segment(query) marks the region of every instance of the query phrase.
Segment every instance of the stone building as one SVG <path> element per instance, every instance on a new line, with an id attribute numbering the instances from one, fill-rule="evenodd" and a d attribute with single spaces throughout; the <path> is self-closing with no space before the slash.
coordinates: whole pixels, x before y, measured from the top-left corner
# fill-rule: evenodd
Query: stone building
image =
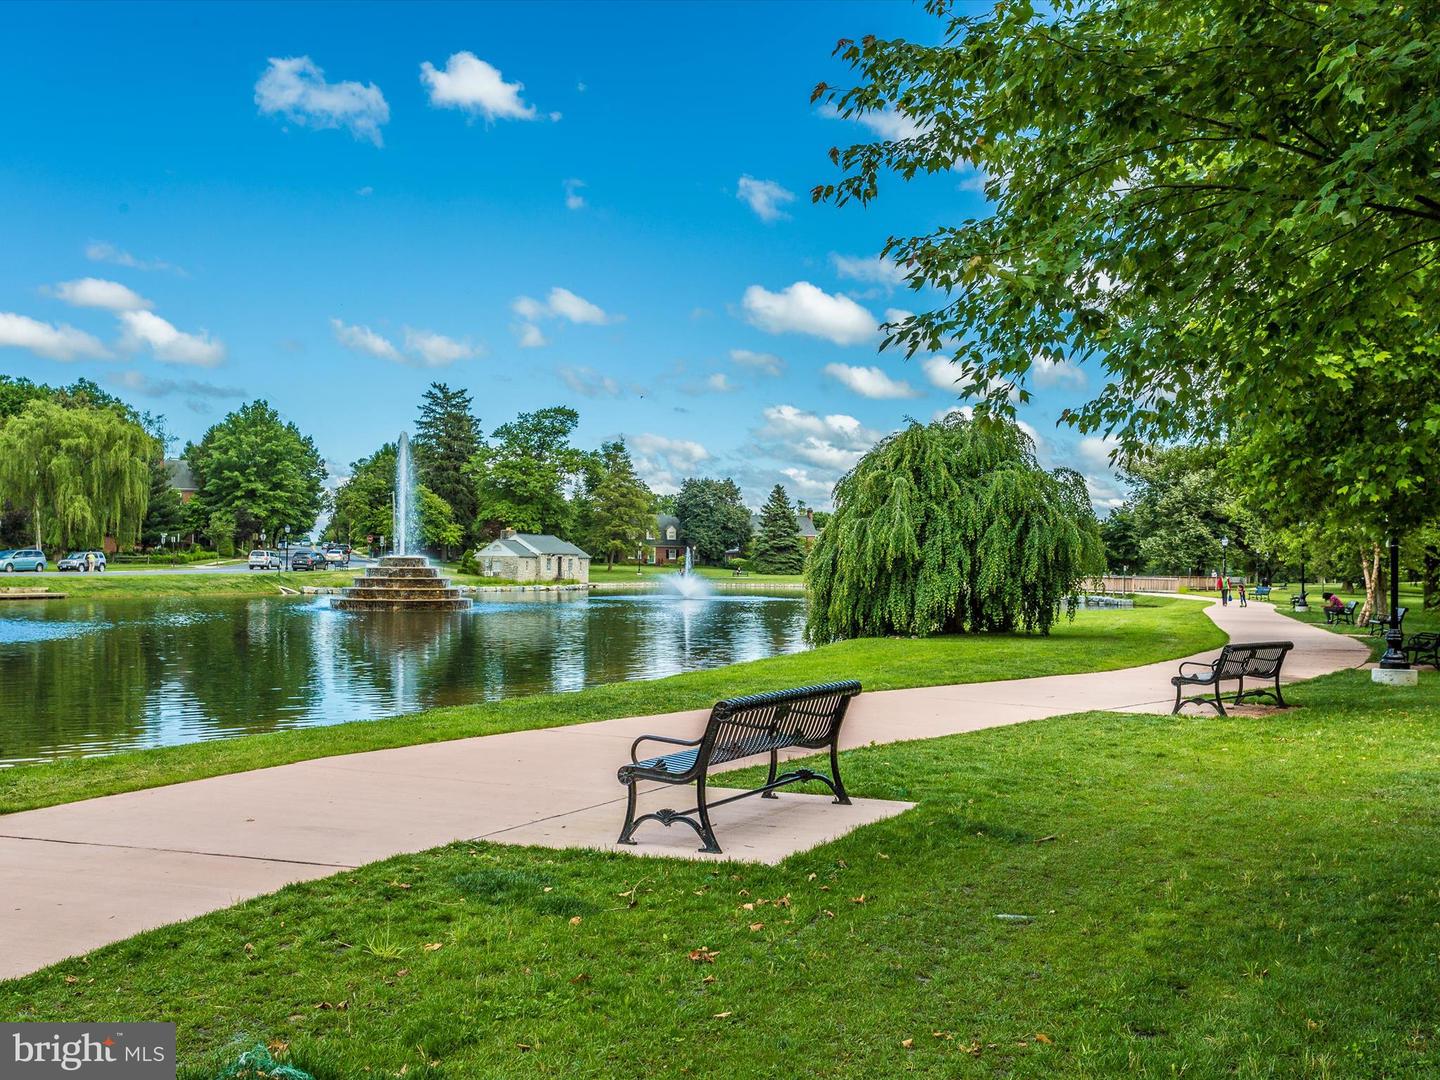
<path id="1" fill-rule="evenodd" d="M 475 557 L 482 576 L 526 582 L 574 581 L 584 583 L 589 581 L 590 556 L 578 547 L 549 534 L 523 534 L 506 528 L 498 538 L 477 551 Z"/>

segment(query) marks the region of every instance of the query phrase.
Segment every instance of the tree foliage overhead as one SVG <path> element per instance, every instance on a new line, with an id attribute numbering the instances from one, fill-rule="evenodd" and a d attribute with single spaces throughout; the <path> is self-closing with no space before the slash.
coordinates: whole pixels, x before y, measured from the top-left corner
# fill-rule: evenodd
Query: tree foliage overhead
<path id="1" fill-rule="evenodd" d="M 751 566 L 760 573 L 785 574 L 799 573 L 804 568 L 805 550 L 800 537 L 795 508 L 791 503 L 783 486 L 776 484 L 760 514 L 759 528 L 754 538 L 750 559 Z"/>
<path id="2" fill-rule="evenodd" d="M 806 635 L 817 644 L 853 637 L 1019 629 L 1046 633 L 1084 578 L 1103 569 L 1103 548 L 1082 476 L 1066 468 L 1048 472 L 1037 466 L 1032 442 L 1013 422 L 997 417 L 966 418 L 955 413 L 924 426 L 916 422 L 879 442 L 835 487 L 835 508 L 813 548 L 805 571 L 811 595 Z"/>
<path id="3" fill-rule="evenodd" d="M 309 532 L 324 505 L 325 464 L 312 440 L 262 400 L 246 404 L 210 428 L 199 443 L 187 445 L 185 453 L 199 488 L 189 510 L 200 522 L 208 522 L 216 512 L 233 516 L 235 530 L 243 537 L 263 536 L 271 542 L 282 532 L 293 537 Z"/>
<path id="4" fill-rule="evenodd" d="M 465 467 L 481 448 L 482 443 L 478 421 L 472 413 L 472 399 L 468 392 L 438 382 L 431 384 L 422 397 L 414 440 L 418 481 L 448 504 L 456 521 L 466 532 L 473 527 L 477 510 L 477 500 L 474 486 L 465 474 Z"/>
<path id="5" fill-rule="evenodd" d="M 983 175 L 993 213 L 915 237 L 892 239 L 886 251 L 908 268 L 913 286 L 938 286 L 949 302 L 892 328 L 889 341 L 913 353 L 953 348 L 961 392 L 981 395 L 1000 408 L 1011 385 L 1023 384 L 1037 357 L 1103 365 L 1104 387 L 1066 417 L 1085 430 L 1115 430 L 1129 446 L 1192 434 L 1217 435 L 1271 422 L 1255 413 L 1259 400 L 1297 403 L 1268 447 L 1279 473 L 1317 455 L 1302 440 L 1303 404 L 1315 391 L 1339 419 L 1358 392 L 1361 421 L 1394 414 L 1380 437 L 1352 427 L 1347 443 L 1326 442 L 1329 481 L 1383 517 L 1405 476 L 1434 476 L 1440 464 L 1440 399 L 1433 391 L 1440 306 L 1432 301 L 1440 246 L 1440 195 L 1435 186 L 1440 125 L 1440 6 L 1414 0 L 1359 0 L 1311 5 L 1289 0 L 1205 0 L 1179 5 L 1140 0 L 1059 0 L 1039 12 L 1029 0 L 1006 0 L 985 10 L 930 0 L 947 33 L 939 47 L 869 38 L 837 49 L 860 77 L 853 89 L 815 91 L 847 118 L 885 111 L 911 120 L 910 136 L 832 153 L 845 177 L 815 189 L 815 199 L 871 201 L 887 171 L 905 178 L 959 168 Z M 1402 465 L 1392 461 L 1397 439 L 1413 450 Z M 1433 483 L 1423 501 L 1434 514 Z"/>
<path id="6" fill-rule="evenodd" d="M 578 534 L 593 558 L 604 557 L 611 566 L 618 560 L 634 555 L 647 535 L 653 535 L 656 524 L 652 507 L 653 494 L 637 474 L 631 457 L 623 439 L 603 443 L 598 453 L 591 455 L 586 470 L 585 490 L 580 500 L 580 515 L 584 520 Z"/>
<path id="7" fill-rule="evenodd" d="M 751 518 L 738 485 L 731 479 L 692 478 L 684 480 L 675 501 L 675 514 L 680 520 L 682 533 L 687 543 L 694 548 L 697 560 L 709 564 L 721 564 L 727 551 L 743 549 L 751 537 Z"/>
<path id="8" fill-rule="evenodd" d="M 122 546 L 132 546 L 139 540 L 150 491 L 150 464 L 156 453 L 156 443 L 139 424 L 114 408 L 66 407 L 38 396 L 0 426 L 0 487 L 6 499 L 26 508 L 30 515 L 29 527 L 36 545 L 97 547 L 110 535 Z"/>

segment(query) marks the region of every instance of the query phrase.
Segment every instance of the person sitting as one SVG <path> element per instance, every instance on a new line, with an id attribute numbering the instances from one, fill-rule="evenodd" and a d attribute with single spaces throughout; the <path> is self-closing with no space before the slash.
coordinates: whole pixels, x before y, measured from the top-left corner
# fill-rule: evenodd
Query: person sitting
<path id="1" fill-rule="evenodd" d="M 1344 605 L 1338 593 L 1327 593 L 1324 594 L 1325 601 L 1324 610 L 1327 623 L 1333 623 L 1335 619 L 1344 609 Z"/>

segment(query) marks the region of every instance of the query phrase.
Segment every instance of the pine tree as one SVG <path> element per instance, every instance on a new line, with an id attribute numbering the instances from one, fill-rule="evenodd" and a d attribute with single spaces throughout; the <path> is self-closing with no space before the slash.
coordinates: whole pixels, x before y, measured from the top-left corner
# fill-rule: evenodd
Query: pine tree
<path id="1" fill-rule="evenodd" d="M 794 509 L 783 486 L 776 484 L 760 514 L 759 530 L 754 540 L 750 563 L 754 570 L 762 573 L 779 574 L 799 573 L 803 569 L 805 556 Z"/>
<path id="2" fill-rule="evenodd" d="M 455 520 L 468 536 L 473 533 L 477 511 L 477 497 L 473 482 L 464 469 L 482 447 L 478 419 L 471 413 L 472 399 L 468 392 L 436 381 L 425 391 L 420 405 L 414 440 L 418 481 L 450 505 Z"/>
<path id="3" fill-rule="evenodd" d="M 1066 468 L 1047 473 L 1036 464 L 1032 442 L 1014 422 L 996 417 L 966 418 L 955 413 L 924 426 L 916 422 L 876 444 L 836 486 L 834 508 L 805 566 L 810 599 L 806 636 L 818 644 L 852 637 L 1016 630 L 1047 632 L 1086 576 L 1103 571 L 1104 548 L 1082 475 Z"/>
<path id="4" fill-rule="evenodd" d="M 588 540 L 592 557 L 604 556 L 609 566 L 635 552 L 647 533 L 654 534 L 655 516 L 651 509 L 653 495 L 638 475 L 623 440 L 603 444 L 600 454 L 602 472 L 589 498 L 592 524 Z"/>

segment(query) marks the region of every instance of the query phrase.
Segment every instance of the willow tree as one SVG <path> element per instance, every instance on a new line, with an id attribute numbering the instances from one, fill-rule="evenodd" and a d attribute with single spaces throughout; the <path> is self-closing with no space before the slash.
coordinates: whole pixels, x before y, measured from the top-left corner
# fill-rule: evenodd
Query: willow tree
<path id="1" fill-rule="evenodd" d="M 1019 630 L 1047 633 L 1084 578 L 1104 568 L 1103 544 L 1081 475 L 1065 468 L 1049 472 L 1037 466 L 1032 441 L 1014 422 L 995 416 L 968 419 L 955 413 L 924 426 L 916 422 L 876 444 L 835 487 L 835 508 L 815 544 L 805 571 L 811 597 L 806 635 L 817 644 L 851 637 Z"/>
<path id="2" fill-rule="evenodd" d="M 150 491 L 150 462 L 157 449 L 154 441 L 141 426 L 109 408 L 70 408 L 38 399 L 0 426 L 0 488 L 13 503 L 30 508 L 36 545 L 99 546 L 108 535 L 123 547 L 139 542 Z"/>

